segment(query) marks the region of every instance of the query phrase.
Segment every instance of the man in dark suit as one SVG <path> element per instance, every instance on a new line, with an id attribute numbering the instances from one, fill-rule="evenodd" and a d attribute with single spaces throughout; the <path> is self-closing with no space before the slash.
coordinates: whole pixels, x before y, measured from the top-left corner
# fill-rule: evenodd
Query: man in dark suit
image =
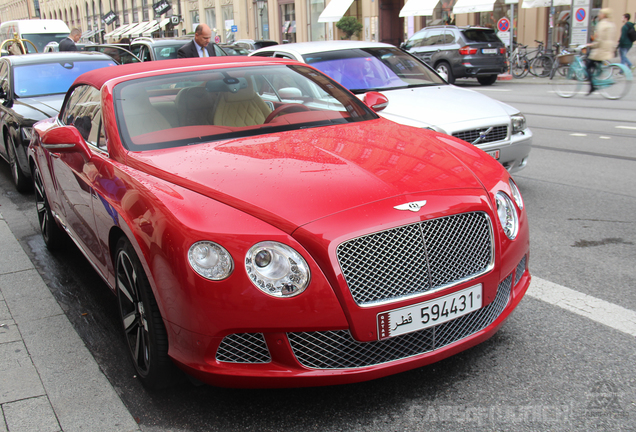
<path id="1" fill-rule="evenodd" d="M 212 33 L 210 27 L 205 24 L 200 24 L 196 27 L 194 39 L 180 48 L 177 53 L 177 58 L 209 57 L 216 56 L 213 45 L 210 44 Z"/>
<path id="2" fill-rule="evenodd" d="M 80 40 L 81 36 L 81 32 L 78 28 L 73 28 L 70 33 L 68 37 L 62 40 L 59 44 L 59 51 L 78 51 L 78 50 L 75 44 Z"/>

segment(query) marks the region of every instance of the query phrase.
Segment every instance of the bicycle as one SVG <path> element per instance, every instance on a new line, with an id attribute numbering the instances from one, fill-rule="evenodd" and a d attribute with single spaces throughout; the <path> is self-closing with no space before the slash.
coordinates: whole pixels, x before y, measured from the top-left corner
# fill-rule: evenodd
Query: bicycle
<path id="1" fill-rule="evenodd" d="M 561 44 L 557 43 L 553 45 L 554 49 L 555 50 L 549 49 L 543 54 L 534 59 L 530 66 L 532 73 L 539 77 L 552 77 L 558 65 L 557 58 L 559 54 L 570 54 L 567 50 L 561 48 Z"/>
<path id="2" fill-rule="evenodd" d="M 514 78 L 523 78 L 528 74 L 529 70 L 527 55 L 527 45 L 516 44 L 515 48 L 511 54 L 510 59 L 510 72 Z"/>
<path id="3" fill-rule="evenodd" d="M 556 71 L 551 77 L 553 89 L 560 97 L 569 98 L 580 92 L 581 87 L 588 82 L 588 74 L 584 60 L 585 56 L 572 54 L 567 54 L 558 56 L 559 65 Z M 608 65 L 602 64 L 595 69 L 592 79 L 594 86 L 605 98 L 614 100 L 623 97 L 629 92 L 633 78 L 631 70 L 622 64 L 613 63 Z"/>

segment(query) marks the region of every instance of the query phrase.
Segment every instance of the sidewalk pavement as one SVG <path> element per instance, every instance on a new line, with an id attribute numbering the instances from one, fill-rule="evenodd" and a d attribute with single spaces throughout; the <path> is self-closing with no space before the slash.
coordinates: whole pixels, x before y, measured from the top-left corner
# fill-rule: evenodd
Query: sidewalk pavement
<path id="1" fill-rule="evenodd" d="M 139 431 L 139 427 L 115 391 L 78 335 L 9 228 L 4 218 L 0 213 L 0 331 L 0 432 L 4 432 Z"/>

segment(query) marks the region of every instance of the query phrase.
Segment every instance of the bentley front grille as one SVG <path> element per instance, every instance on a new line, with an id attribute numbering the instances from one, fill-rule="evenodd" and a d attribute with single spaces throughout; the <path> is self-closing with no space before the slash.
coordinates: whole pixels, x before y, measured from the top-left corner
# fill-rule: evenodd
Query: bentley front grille
<path id="1" fill-rule="evenodd" d="M 217 361 L 235 363 L 267 363 L 271 362 L 271 357 L 265 340 L 263 334 L 259 333 L 237 333 L 226 336 L 222 341 L 217 351 L 216 357 Z"/>
<path id="2" fill-rule="evenodd" d="M 493 254 L 492 226 L 489 218 L 484 212 L 473 212 L 444 217 L 399 227 L 349 240 L 339 245 L 337 249 L 337 257 L 349 289 L 356 303 L 361 306 L 381 303 L 451 286 L 482 274 L 490 270 L 493 263 Z"/>
<path id="3" fill-rule="evenodd" d="M 505 126 L 495 126 L 463 131 L 457 132 L 452 135 L 455 137 L 461 139 L 475 145 L 505 140 L 507 137 L 508 131 L 508 127 L 504 125 Z"/>
<path id="4" fill-rule="evenodd" d="M 354 340 L 348 330 L 293 333 L 287 335 L 295 356 L 304 367 L 315 369 L 351 369 L 377 365 L 425 353 L 435 350 L 462 339 L 484 329 L 494 322 L 504 310 L 509 301 L 512 282 L 512 274 L 500 283 L 494 301 L 481 309 L 455 319 L 427 329 L 378 341 L 360 342 Z"/>

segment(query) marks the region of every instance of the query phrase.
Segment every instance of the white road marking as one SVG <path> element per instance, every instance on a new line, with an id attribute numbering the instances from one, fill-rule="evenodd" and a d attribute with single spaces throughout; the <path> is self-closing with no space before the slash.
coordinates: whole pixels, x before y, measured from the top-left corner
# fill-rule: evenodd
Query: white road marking
<path id="1" fill-rule="evenodd" d="M 607 140 L 611 139 L 611 137 L 605 136 L 601 136 L 598 138 Z"/>
<path id="2" fill-rule="evenodd" d="M 471 89 L 480 91 L 489 92 L 510 92 L 511 90 L 512 89 L 508 89 L 490 88 L 473 88 Z"/>
<path id="3" fill-rule="evenodd" d="M 587 318 L 632 336 L 636 336 L 636 312 L 557 284 L 541 279 L 537 277 L 533 277 L 531 284 L 527 292 L 528 296 L 541 300 Z"/>
<path id="4" fill-rule="evenodd" d="M 580 133 L 573 133 L 569 135 L 571 136 L 582 137 L 586 137 L 587 135 L 588 134 Z"/>
<path id="5" fill-rule="evenodd" d="M 617 129 L 621 129 L 636 130 L 636 127 L 630 126 L 616 126 Z"/>

